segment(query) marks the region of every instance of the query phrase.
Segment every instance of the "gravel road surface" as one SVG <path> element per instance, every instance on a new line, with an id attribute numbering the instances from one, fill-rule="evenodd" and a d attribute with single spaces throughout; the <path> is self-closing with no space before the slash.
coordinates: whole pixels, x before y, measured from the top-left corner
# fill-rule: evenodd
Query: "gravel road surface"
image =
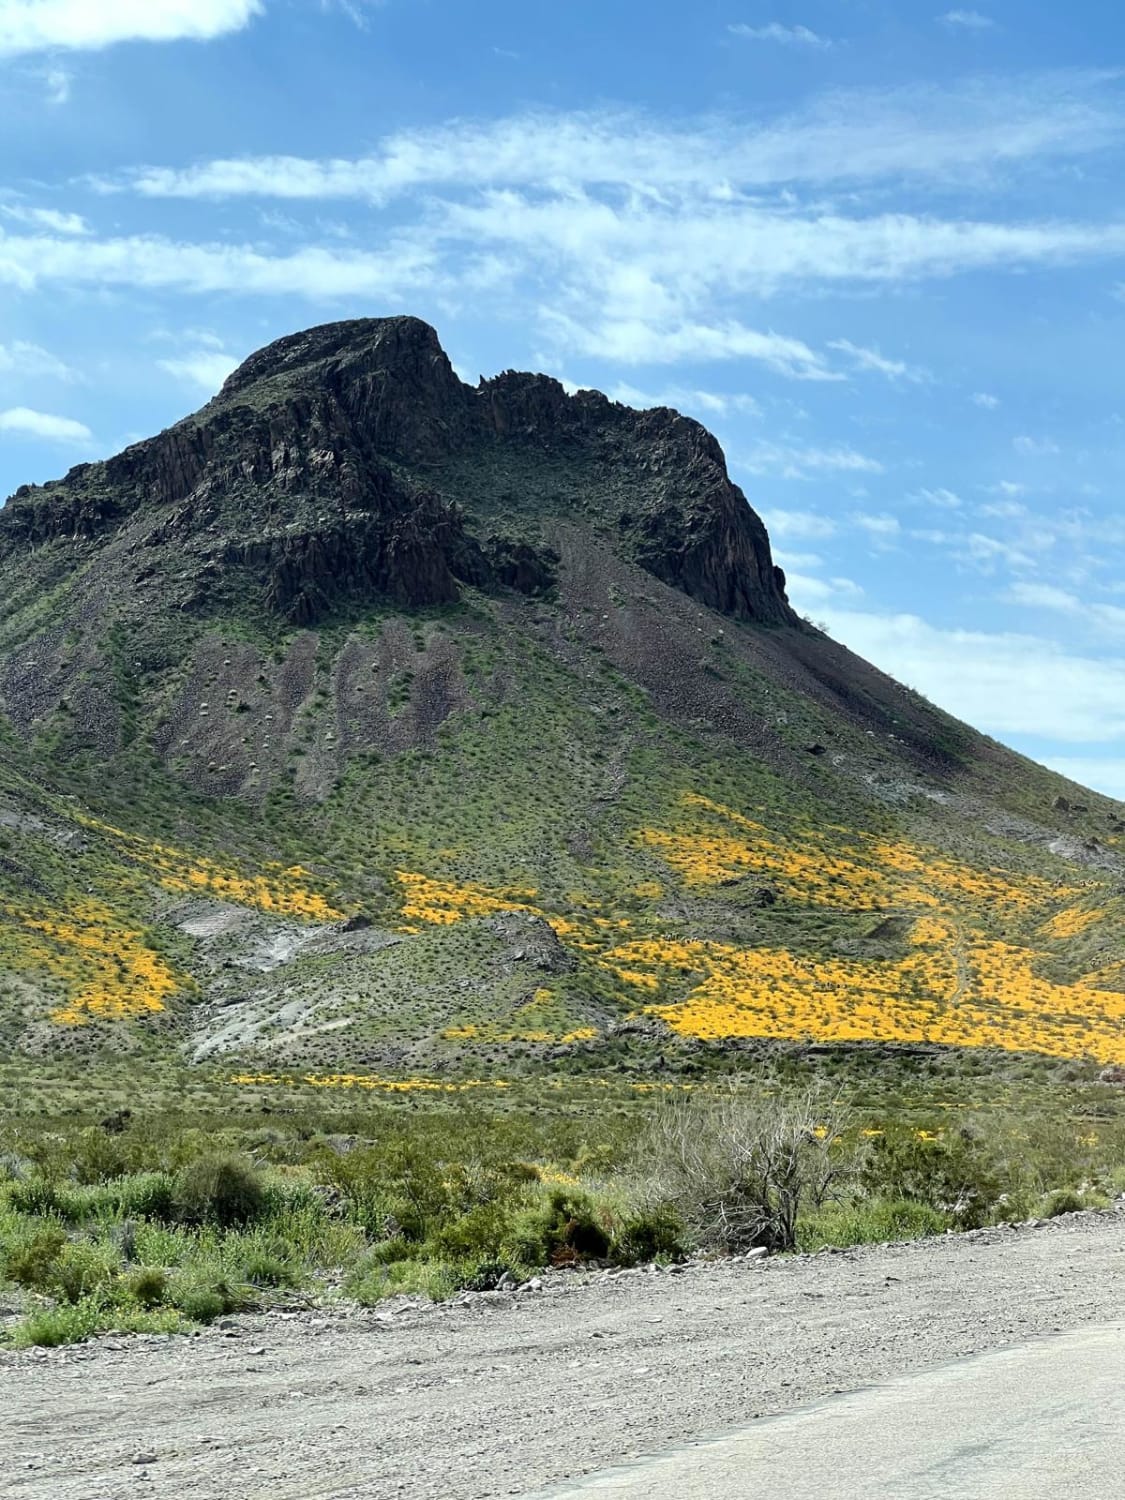
<path id="1" fill-rule="evenodd" d="M 1122 1490 L 1121 1438 L 1125 1430 L 1125 1323 L 1041 1339 L 826 1400 L 788 1415 L 764 1419 L 733 1435 L 678 1447 L 670 1453 L 545 1491 L 536 1500 L 756 1500 L 823 1500 L 831 1496 L 880 1500 L 1102 1500 Z"/>
<path id="2" fill-rule="evenodd" d="M 1125 1210 L 1058 1218 L 1045 1225 L 813 1256 L 692 1266 L 680 1271 L 585 1275 L 557 1273 L 538 1290 L 481 1294 L 441 1307 L 330 1308 L 246 1316 L 191 1338 L 112 1338 L 70 1350 L 0 1353 L 0 1495 L 6 1500 L 310 1500 L 467 1499 L 536 1493 L 554 1484 L 844 1392 L 1043 1335 L 1108 1324 L 1121 1315 L 1125 1272 Z"/>

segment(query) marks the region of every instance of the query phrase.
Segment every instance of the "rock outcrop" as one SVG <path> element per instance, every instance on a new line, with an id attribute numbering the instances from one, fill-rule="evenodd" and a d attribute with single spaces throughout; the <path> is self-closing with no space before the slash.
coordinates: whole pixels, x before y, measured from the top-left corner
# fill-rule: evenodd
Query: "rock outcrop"
<path id="1" fill-rule="evenodd" d="M 174 581 L 180 609 L 201 610 L 252 590 L 262 610 L 297 626 L 315 623 L 346 603 L 380 600 L 404 609 L 454 602 L 464 587 L 541 594 L 552 589 L 558 561 L 551 528 L 568 517 L 597 518 L 602 542 L 693 598 L 736 619 L 771 624 L 795 624 L 761 522 L 728 477 L 719 445 L 701 426 L 665 409 L 639 413 L 589 391 L 570 395 L 552 378 L 508 371 L 473 388 L 459 381 L 432 328 L 415 318 L 339 322 L 285 338 L 250 356 L 202 411 L 106 462 L 80 465 L 58 482 L 20 489 L 0 513 L 0 557 L 58 547 L 89 550 L 112 543 L 146 575 L 155 567 Z M 543 454 L 565 461 L 567 483 L 545 487 Z"/>

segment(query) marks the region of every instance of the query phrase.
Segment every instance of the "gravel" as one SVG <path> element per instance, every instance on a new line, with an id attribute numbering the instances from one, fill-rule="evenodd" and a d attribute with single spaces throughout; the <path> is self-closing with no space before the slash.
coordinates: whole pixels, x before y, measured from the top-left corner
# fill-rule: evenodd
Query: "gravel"
<path id="1" fill-rule="evenodd" d="M 112 1337 L 72 1349 L 0 1353 L 0 1496 L 32 1500 L 112 1500 L 140 1494 L 154 1500 L 380 1500 L 472 1500 L 513 1495 L 822 1397 L 982 1351 L 1119 1317 L 1125 1257 L 1125 1209 L 1026 1226 L 813 1256 L 746 1260 L 631 1273 L 549 1273 L 536 1289 L 478 1294 L 437 1308 L 400 1301 L 369 1312 L 339 1305 L 233 1318 L 194 1337 Z"/>

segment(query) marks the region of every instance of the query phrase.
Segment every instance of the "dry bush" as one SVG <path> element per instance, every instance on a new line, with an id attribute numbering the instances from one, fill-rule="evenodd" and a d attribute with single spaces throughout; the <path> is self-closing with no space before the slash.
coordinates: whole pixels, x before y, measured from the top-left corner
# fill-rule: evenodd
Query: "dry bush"
<path id="1" fill-rule="evenodd" d="M 670 1206 L 698 1246 L 734 1254 L 761 1246 L 773 1252 L 795 1248 L 797 1220 L 802 1207 L 820 1208 L 855 1174 L 855 1152 L 843 1143 L 849 1122 L 839 1101 L 817 1091 L 771 1096 L 756 1095 L 733 1084 L 707 1097 L 674 1095 L 658 1102 L 642 1145 L 641 1164 L 651 1196 Z"/>

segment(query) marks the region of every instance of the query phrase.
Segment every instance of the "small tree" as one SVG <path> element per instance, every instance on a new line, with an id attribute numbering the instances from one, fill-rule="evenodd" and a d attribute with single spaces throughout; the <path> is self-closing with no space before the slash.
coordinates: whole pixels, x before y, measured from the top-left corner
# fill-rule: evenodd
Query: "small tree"
<path id="1" fill-rule="evenodd" d="M 699 1246 L 737 1254 L 759 1246 L 775 1252 L 795 1248 L 797 1220 L 802 1204 L 818 1207 L 834 1194 L 842 1178 L 851 1174 L 853 1153 L 840 1140 L 848 1122 L 839 1100 L 811 1090 L 798 1094 L 762 1098 L 733 1083 L 709 1098 L 672 1096 L 659 1102 L 643 1142 L 641 1164 L 656 1196 L 671 1206 Z"/>

